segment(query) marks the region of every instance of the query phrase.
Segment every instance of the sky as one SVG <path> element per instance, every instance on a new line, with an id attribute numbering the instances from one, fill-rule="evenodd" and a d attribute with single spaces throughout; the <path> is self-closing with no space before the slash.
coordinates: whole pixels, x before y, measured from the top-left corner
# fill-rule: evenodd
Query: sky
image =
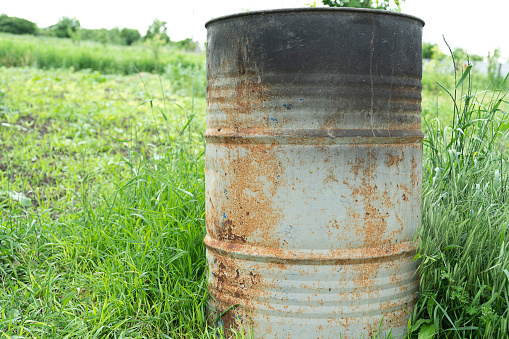
<path id="1" fill-rule="evenodd" d="M 189 38 L 202 42 L 206 41 L 205 22 L 216 17 L 248 10 L 259 10 L 281 8 L 305 7 L 311 0 L 215 0 L 145 0 L 141 1 L 123 0 L 89 0 L 85 1 L 65 0 L 0 0 L 0 13 L 24 18 L 36 22 L 40 28 L 54 24 L 63 16 L 76 17 L 84 28 L 104 28 L 125 27 L 138 29 L 143 36 L 154 18 L 167 21 L 168 34 L 173 41 Z M 426 22 L 423 32 L 423 42 L 438 43 L 442 51 L 446 52 L 447 48 L 443 41 L 443 34 L 451 47 L 462 47 L 470 53 L 485 56 L 496 48 L 500 48 L 505 62 L 509 56 L 509 45 L 507 15 L 509 8 L 509 0 L 406 0 L 402 5 L 402 12 L 419 17 Z M 320 7 L 321 1 L 316 2 Z"/>

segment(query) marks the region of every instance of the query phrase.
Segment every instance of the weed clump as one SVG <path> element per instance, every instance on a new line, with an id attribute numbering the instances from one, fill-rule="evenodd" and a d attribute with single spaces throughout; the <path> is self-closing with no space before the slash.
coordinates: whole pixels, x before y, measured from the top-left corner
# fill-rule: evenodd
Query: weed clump
<path id="1" fill-rule="evenodd" d="M 507 139 L 508 131 L 507 90 L 473 92 L 470 64 L 463 73 L 452 91 L 442 87 L 449 97 L 453 108 L 453 120 L 451 125 L 443 125 L 438 117 L 425 123 L 423 174 L 423 218 L 418 243 L 418 252 L 421 293 L 414 315 L 411 332 L 424 336 L 436 334 L 440 338 L 503 338 L 509 336 L 509 246 L 508 161 Z M 504 88 L 508 80 L 507 76 L 500 87 Z"/>

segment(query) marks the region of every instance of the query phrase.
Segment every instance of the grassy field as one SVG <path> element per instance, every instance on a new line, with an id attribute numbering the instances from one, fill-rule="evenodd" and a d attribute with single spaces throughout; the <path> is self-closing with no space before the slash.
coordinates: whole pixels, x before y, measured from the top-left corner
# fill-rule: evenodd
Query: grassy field
<path id="1" fill-rule="evenodd" d="M 455 87 L 455 81 L 458 82 L 462 76 L 461 71 L 457 71 L 456 78 L 452 72 L 444 70 L 440 68 L 426 66 L 423 67 L 422 88 L 422 110 L 423 130 L 425 130 L 425 121 L 430 121 L 438 117 L 444 124 L 452 124 L 454 112 L 454 101 L 446 91 L 454 91 Z M 471 77 L 471 93 L 481 93 L 487 90 L 493 91 L 500 90 L 507 90 L 509 86 L 506 82 L 502 89 L 499 82 L 498 84 L 491 83 L 487 74 L 477 73 L 474 68 L 470 73 Z M 460 94 L 468 92 L 468 82 L 465 80 L 458 89 L 458 97 L 455 99 L 460 99 Z M 503 103 L 502 107 L 507 110 L 507 103 Z"/>
<path id="2" fill-rule="evenodd" d="M 143 75 L 146 87 L 138 76 L 118 76 L 62 70 L 44 71 L 34 69 L 0 68 L 1 99 L 0 136 L 0 285 L 0 332 L 11 337 L 147 337 L 197 337 L 207 330 L 204 324 L 206 289 L 204 277 L 205 263 L 203 244 L 204 226 L 203 138 L 205 101 L 203 97 L 181 96 L 175 94 L 167 82 L 151 75 Z"/>
<path id="3" fill-rule="evenodd" d="M 212 330 L 206 327 L 206 264 L 204 245 L 204 162 L 205 94 L 204 55 L 181 55 L 182 61 L 168 62 L 161 77 L 146 73 L 129 74 L 122 68 L 91 70 L 72 66 L 62 60 L 46 67 L 35 57 L 28 67 L 0 67 L 0 334 L 7 338 L 179 338 L 210 337 Z M 423 221 L 419 244 L 421 295 L 409 329 L 411 338 L 501 338 L 509 337 L 509 218 L 507 160 L 507 99 L 501 91 L 468 93 L 469 78 L 464 78 L 454 101 L 435 81 L 442 82 L 454 98 L 455 79 L 452 75 L 425 73 L 423 80 L 423 129 L 425 133 L 423 171 Z M 29 56 L 50 53 L 62 56 L 65 46 L 73 50 L 68 55 L 80 55 L 83 45 L 74 47 L 69 41 L 58 53 L 39 44 L 36 39 L 23 37 L 18 44 L 34 44 Z M 21 66 L 9 50 L 22 51 L 15 44 L 0 46 L 0 63 L 6 66 Z M 474 75 L 471 87 L 476 91 L 486 85 L 484 77 Z M 96 59 L 114 47 L 94 44 Z M 0 35 L 0 41 L 15 40 L 11 35 Z M 175 53 L 168 56 L 168 60 L 176 60 Z"/>
<path id="4" fill-rule="evenodd" d="M 22 67 L 29 66 L 43 69 L 70 68 L 77 70 L 93 70 L 108 74 L 135 74 L 139 72 L 153 72 L 155 64 L 153 51 L 144 45 L 126 46 L 113 45 L 87 41 L 81 41 L 79 45 L 75 45 L 70 39 L 50 37 L 41 37 L 13 35 L 6 33 L 0 33 L 0 65 L 8 67 Z M 180 51 L 170 47 L 161 47 L 158 68 L 158 73 L 172 72 L 175 65 L 181 70 L 188 71 L 204 71 L 204 54 Z"/>

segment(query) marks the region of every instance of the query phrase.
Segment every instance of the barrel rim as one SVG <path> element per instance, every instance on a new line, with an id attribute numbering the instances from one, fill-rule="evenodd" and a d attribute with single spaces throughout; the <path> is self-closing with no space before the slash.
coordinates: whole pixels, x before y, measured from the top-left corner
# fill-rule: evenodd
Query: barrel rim
<path id="1" fill-rule="evenodd" d="M 283 13 L 314 12 L 355 12 L 371 14 L 389 15 L 411 19 L 421 23 L 423 27 L 426 23 L 418 17 L 404 13 L 384 10 L 360 8 L 332 7 L 304 7 L 300 8 L 288 8 L 265 10 L 252 11 L 236 13 L 217 17 L 209 20 L 204 24 L 207 29 L 209 25 L 216 22 L 239 17 L 258 15 L 262 15 Z"/>

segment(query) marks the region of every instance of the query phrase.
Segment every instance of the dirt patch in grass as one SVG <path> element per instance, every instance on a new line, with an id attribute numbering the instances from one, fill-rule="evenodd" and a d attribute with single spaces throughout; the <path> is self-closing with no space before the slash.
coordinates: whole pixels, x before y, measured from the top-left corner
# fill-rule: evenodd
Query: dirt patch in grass
<path id="1" fill-rule="evenodd" d="M 38 119 L 31 115 L 26 115 L 18 118 L 17 123 L 17 124 L 22 125 L 25 127 L 31 127 L 35 124 L 37 120 Z"/>
<path id="2" fill-rule="evenodd" d="M 5 163 L 0 163 L 0 171 L 1 171 L 7 174 L 8 172 L 11 177 L 11 180 L 22 179 L 26 179 L 28 183 L 32 186 L 36 186 L 45 185 L 53 187 L 57 186 L 57 178 L 47 173 L 43 173 L 37 169 L 28 169 L 21 165 L 14 163 L 9 164 Z"/>
<path id="3" fill-rule="evenodd" d="M 32 133 L 35 131 L 39 132 L 43 136 L 49 133 L 49 128 L 53 123 L 53 119 L 50 118 L 43 121 L 32 115 L 25 115 L 20 117 L 14 122 L 9 124 L 13 125 L 19 132 L 25 134 Z M 9 123 L 7 120 L 2 120 L 0 123 Z"/>

